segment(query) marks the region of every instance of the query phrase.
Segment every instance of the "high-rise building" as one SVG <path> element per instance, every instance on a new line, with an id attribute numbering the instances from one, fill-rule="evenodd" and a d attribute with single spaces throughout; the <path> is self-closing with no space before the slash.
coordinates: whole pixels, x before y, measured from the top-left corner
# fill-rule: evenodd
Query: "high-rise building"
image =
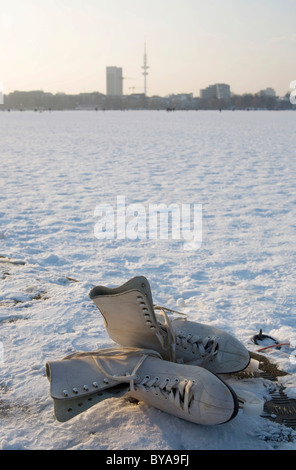
<path id="1" fill-rule="evenodd" d="M 276 96 L 275 90 L 273 88 L 269 87 L 265 89 L 260 91 L 259 93 L 261 96 L 274 97 Z"/>
<path id="2" fill-rule="evenodd" d="M 122 96 L 123 94 L 123 85 L 122 68 L 117 67 L 113 66 L 108 66 L 110 67 L 106 67 L 106 91 L 108 96 Z"/>
<path id="3" fill-rule="evenodd" d="M 200 97 L 205 100 L 214 99 L 218 98 L 217 97 L 216 85 L 211 85 L 206 88 L 201 90 L 200 91 Z"/>
<path id="4" fill-rule="evenodd" d="M 211 85 L 204 89 L 200 90 L 200 96 L 201 98 L 206 100 L 213 99 L 220 99 L 226 101 L 230 100 L 230 86 L 226 84 L 223 84 L 219 83 L 217 84 Z"/>
<path id="5" fill-rule="evenodd" d="M 224 84 L 218 83 L 220 84 L 216 84 L 216 86 L 217 98 L 222 100 L 227 101 L 229 100 L 231 95 L 230 92 L 230 86 L 226 84 Z"/>

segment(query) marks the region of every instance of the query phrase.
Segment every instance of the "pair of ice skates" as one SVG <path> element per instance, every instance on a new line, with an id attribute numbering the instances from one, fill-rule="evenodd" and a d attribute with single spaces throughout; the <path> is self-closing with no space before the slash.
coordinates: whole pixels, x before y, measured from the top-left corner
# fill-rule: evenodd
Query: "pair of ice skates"
<path id="1" fill-rule="evenodd" d="M 239 410 L 239 400 L 236 394 L 219 375 L 241 371 L 248 366 L 250 359 L 247 349 L 236 339 L 229 334 L 219 329 L 182 318 L 169 319 L 168 312 L 179 313 L 154 305 L 148 279 L 139 275 L 118 288 L 94 287 L 89 294 L 103 316 L 109 337 L 121 346 L 90 352 L 74 353 L 59 361 L 47 362 L 46 366 L 47 376 L 50 382 L 50 392 L 53 399 L 56 418 L 60 421 L 66 421 L 106 398 L 126 395 L 178 417 L 198 424 L 211 425 L 224 423 L 234 418 Z"/>

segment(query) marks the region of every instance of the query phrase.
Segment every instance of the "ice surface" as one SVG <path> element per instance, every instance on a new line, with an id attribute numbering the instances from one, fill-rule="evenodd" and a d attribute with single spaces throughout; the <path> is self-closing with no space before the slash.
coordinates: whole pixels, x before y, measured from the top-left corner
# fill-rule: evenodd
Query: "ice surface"
<path id="1" fill-rule="evenodd" d="M 114 345 L 106 333 L 100 313 L 87 295 L 93 285 L 117 286 L 136 275 L 145 275 L 150 281 L 155 303 L 188 313 L 190 319 L 216 326 L 234 334 L 252 352 L 259 348 L 250 339 L 261 330 L 283 343 L 295 342 L 295 266 L 296 174 L 295 135 L 296 113 L 253 111 L 218 112 L 112 111 L 79 111 L 73 112 L 0 112 L 1 169 L 0 218 L 0 336 L 2 356 L 0 363 L 0 440 L 2 449 L 266 449 L 295 450 L 295 431 L 260 417 L 240 413 L 233 421 L 218 427 L 204 427 L 185 422 L 142 404 L 129 403 L 122 398 L 106 400 L 65 424 L 55 421 L 45 370 L 45 361 L 59 359 L 76 350 L 88 351 Z M 202 246 L 198 249 L 185 250 L 180 240 L 127 239 L 99 240 L 95 237 L 95 209 L 100 203 L 115 206 L 117 196 L 125 196 L 127 204 L 140 204 L 146 208 L 151 204 L 202 204 Z M 290 374 L 288 383 L 290 396 L 295 396 L 295 360 L 291 361 L 291 348 L 265 351 L 269 359 Z M 252 380 L 244 385 L 261 400 L 268 394 L 264 381 Z"/>

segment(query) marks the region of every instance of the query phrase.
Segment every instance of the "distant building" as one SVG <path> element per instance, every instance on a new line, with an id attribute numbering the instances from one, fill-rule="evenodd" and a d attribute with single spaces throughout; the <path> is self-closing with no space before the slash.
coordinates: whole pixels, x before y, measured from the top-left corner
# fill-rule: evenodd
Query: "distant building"
<path id="1" fill-rule="evenodd" d="M 192 107 L 193 99 L 193 93 L 182 93 L 178 94 L 172 94 L 168 96 L 169 105 L 174 108 L 179 109 L 189 109 Z"/>
<path id="2" fill-rule="evenodd" d="M 206 88 L 201 90 L 200 91 L 200 97 L 205 100 L 216 99 L 217 97 L 216 87 L 215 85 L 211 85 Z"/>
<path id="3" fill-rule="evenodd" d="M 211 85 L 204 89 L 200 90 L 200 98 L 201 98 L 205 100 L 216 99 L 220 99 L 224 101 L 229 101 L 231 96 L 230 91 L 230 86 L 226 84 L 219 83 L 217 84 Z"/>
<path id="4" fill-rule="evenodd" d="M 226 84 L 216 84 L 217 98 L 222 100 L 226 101 L 230 100 L 230 86 Z"/>
<path id="5" fill-rule="evenodd" d="M 113 66 L 111 67 L 106 67 L 106 86 L 107 96 L 122 96 L 123 94 L 123 85 L 122 68 L 121 68 Z"/>
<path id="6" fill-rule="evenodd" d="M 265 89 L 260 91 L 259 94 L 262 96 L 275 97 L 276 95 L 275 90 L 273 88 L 269 87 Z"/>

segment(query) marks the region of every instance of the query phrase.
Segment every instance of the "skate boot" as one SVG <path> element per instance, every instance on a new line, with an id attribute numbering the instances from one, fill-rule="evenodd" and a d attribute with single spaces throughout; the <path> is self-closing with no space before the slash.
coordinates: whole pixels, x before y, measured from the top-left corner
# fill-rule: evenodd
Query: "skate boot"
<path id="1" fill-rule="evenodd" d="M 94 287 L 90 292 L 90 297 L 101 312 L 105 322 L 106 329 L 111 339 L 122 346 L 151 349 L 159 352 L 164 360 L 201 366 L 216 374 L 231 373 L 241 371 L 248 366 L 250 359 L 248 351 L 238 340 L 228 333 L 214 327 L 191 321 L 187 321 L 186 315 L 181 314 L 182 318 L 169 319 L 168 313 L 180 313 L 169 309 L 153 305 L 153 300 L 148 280 L 142 276 L 134 278 L 117 288 L 109 288 L 101 286 Z"/>
<path id="2" fill-rule="evenodd" d="M 75 353 L 60 360 L 46 363 L 46 369 L 47 377 L 50 382 L 50 394 L 54 401 L 54 409 L 57 420 L 64 422 L 70 419 L 106 398 L 122 396 L 131 397 L 172 415 L 197 424 L 210 425 L 222 424 L 234 418 L 239 410 L 237 395 L 228 385 L 215 375 L 203 368 L 190 366 L 164 361 L 158 353 L 154 351 L 135 348 L 109 348 L 98 351 L 81 353 Z"/>

